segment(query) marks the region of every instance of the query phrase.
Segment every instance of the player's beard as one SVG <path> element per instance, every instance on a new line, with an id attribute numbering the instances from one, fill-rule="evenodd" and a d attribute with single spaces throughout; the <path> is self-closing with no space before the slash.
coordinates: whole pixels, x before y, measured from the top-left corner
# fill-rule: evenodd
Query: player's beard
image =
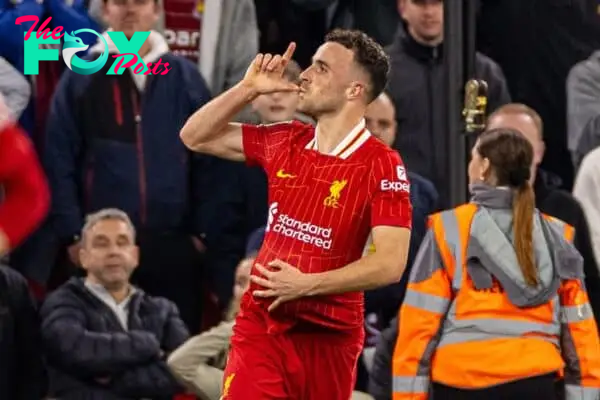
<path id="1" fill-rule="evenodd" d="M 298 104 L 297 110 L 311 117 L 316 120 L 318 120 L 320 116 L 336 112 L 340 107 L 339 102 L 335 99 L 326 97 L 319 93 L 309 95 L 305 93 L 304 97 L 301 97 Z"/>

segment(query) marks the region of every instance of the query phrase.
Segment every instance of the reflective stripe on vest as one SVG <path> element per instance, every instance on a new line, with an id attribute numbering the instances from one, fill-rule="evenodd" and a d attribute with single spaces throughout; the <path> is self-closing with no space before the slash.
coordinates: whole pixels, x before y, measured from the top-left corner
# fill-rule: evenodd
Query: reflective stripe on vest
<path id="1" fill-rule="evenodd" d="M 561 308 L 557 294 L 552 300 L 553 318 L 552 323 L 532 322 L 503 319 L 481 319 L 477 318 L 465 319 L 457 319 L 456 309 L 457 305 L 456 299 L 452 301 L 443 326 L 438 348 L 451 344 L 475 341 L 509 338 L 535 337 L 559 345 L 560 325 L 561 319 L 572 318 L 574 313 L 582 310 L 566 311 L 561 318 Z M 433 219 L 434 225 L 434 230 L 441 230 L 435 235 L 440 248 L 447 246 L 447 252 L 440 250 L 445 264 L 454 264 L 446 266 L 452 279 L 452 287 L 456 294 L 462 287 L 466 272 L 466 252 L 468 241 L 468 235 L 464 232 L 470 229 L 471 223 L 478 209 L 476 204 L 467 204 L 454 209 L 441 212 L 438 218 Z M 572 232 L 564 222 L 550 218 L 546 218 L 558 227 L 565 236 Z M 450 259 L 444 256 L 444 253 L 451 255 Z M 444 243 L 438 241 L 443 237 Z"/>
<path id="2" fill-rule="evenodd" d="M 393 376 L 393 393 L 409 393 L 413 394 L 418 393 L 427 393 L 429 390 L 429 386 L 430 382 L 429 378 L 422 376 L 409 376 L 411 377 Z"/>

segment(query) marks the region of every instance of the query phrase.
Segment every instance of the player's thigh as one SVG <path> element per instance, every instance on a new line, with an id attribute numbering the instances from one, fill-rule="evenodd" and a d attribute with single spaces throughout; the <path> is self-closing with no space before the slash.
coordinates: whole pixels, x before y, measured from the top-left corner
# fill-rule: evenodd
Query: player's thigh
<path id="1" fill-rule="evenodd" d="M 337 343 L 328 337 L 321 341 L 317 335 L 312 340 L 305 342 L 303 346 L 299 346 L 298 350 L 299 356 L 303 361 L 306 379 L 306 388 L 303 400 L 350 400 L 355 385 L 357 361 L 362 348 L 361 344 Z"/>
<path id="2" fill-rule="evenodd" d="M 288 398 L 283 370 L 279 358 L 274 350 L 268 335 L 264 334 L 263 338 L 257 338 L 237 340 L 233 338 L 223 379 L 222 400 L 287 400 Z"/>

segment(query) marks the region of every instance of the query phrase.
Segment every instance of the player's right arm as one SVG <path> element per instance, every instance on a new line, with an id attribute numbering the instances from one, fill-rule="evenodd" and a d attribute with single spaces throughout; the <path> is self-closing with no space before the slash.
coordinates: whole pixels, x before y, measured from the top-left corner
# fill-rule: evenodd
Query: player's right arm
<path id="1" fill-rule="evenodd" d="M 243 141 L 243 130 L 241 124 L 230 122 L 239 112 L 259 95 L 285 91 L 297 91 L 298 87 L 283 78 L 283 73 L 295 50 L 295 43 L 291 43 L 285 53 L 281 55 L 259 54 L 250 66 L 243 80 L 205 105 L 194 113 L 187 121 L 180 133 L 181 140 L 190 150 L 236 161 L 245 161 Z"/>

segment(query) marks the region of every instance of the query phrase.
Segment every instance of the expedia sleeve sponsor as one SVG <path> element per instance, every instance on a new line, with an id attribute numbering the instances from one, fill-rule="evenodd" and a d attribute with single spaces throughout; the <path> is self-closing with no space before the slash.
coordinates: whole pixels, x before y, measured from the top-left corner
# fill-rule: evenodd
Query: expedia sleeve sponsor
<path id="1" fill-rule="evenodd" d="M 405 168 L 402 166 L 396 166 L 396 175 L 395 180 L 383 179 L 380 182 L 380 190 L 383 192 L 389 191 L 398 192 L 405 192 L 410 193 L 410 185 L 407 180 Z"/>

